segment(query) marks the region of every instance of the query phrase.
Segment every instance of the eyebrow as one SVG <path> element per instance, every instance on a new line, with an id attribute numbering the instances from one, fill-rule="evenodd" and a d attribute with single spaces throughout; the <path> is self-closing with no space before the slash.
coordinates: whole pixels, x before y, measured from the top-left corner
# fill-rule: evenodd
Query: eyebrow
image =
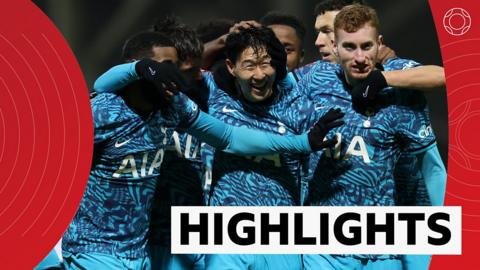
<path id="1" fill-rule="evenodd" d="M 253 64 L 257 63 L 256 62 L 250 59 L 246 59 L 248 60 L 243 60 L 241 63 L 241 65 Z"/>
<path id="2" fill-rule="evenodd" d="M 333 31 L 333 28 L 328 25 L 323 25 L 320 27 L 315 29 L 318 31 L 331 30 Z"/>
<path id="3" fill-rule="evenodd" d="M 345 41 L 340 44 L 343 46 L 356 46 L 356 43 L 348 41 Z"/>
<path id="4" fill-rule="evenodd" d="M 357 44 L 354 42 L 345 41 L 341 43 L 341 46 L 345 47 L 346 46 L 350 46 L 357 47 Z M 365 41 L 367 42 L 360 43 L 359 46 L 360 47 L 367 45 L 371 45 L 375 42 L 371 41 Z"/>

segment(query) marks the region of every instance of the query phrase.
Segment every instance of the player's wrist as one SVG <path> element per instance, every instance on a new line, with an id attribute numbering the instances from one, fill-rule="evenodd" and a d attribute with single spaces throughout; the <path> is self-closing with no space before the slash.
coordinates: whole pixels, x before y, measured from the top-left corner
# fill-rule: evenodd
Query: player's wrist
<path id="1" fill-rule="evenodd" d="M 369 79 L 369 83 L 374 84 L 375 88 L 376 89 L 381 90 L 384 88 L 388 87 L 388 84 L 385 76 L 383 71 L 376 69 L 372 71 L 367 78 L 368 81 Z"/>
<path id="2" fill-rule="evenodd" d="M 155 63 L 159 63 L 154 60 L 146 58 L 146 59 L 139 60 L 135 65 L 135 70 L 138 75 L 139 76 L 143 78 L 147 77 L 149 69 L 149 68 L 153 70 Z"/>

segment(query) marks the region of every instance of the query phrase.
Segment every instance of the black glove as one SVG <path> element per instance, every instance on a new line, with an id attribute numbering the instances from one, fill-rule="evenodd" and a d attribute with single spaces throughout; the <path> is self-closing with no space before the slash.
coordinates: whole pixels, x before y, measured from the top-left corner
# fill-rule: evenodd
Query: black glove
<path id="1" fill-rule="evenodd" d="M 159 91 L 163 93 L 168 90 L 175 94 L 179 91 L 185 91 L 187 88 L 187 84 L 186 80 L 179 69 L 173 62 L 169 61 L 158 62 L 154 60 L 150 59 L 143 59 L 136 64 L 135 67 L 136 73 L 149 82 L 155 85 L 155 88 Z"/>
<path id="2" fill-rule="evenodd" d="M 340 126 L 344 124 L 343 118 L 344 114 L 341 110 L 337 108 L 338 109 L 330 109 L 325 115 L 321 117 L 309 132 L 308 135 L 309 144 L 313 151 L 317 151 L 329 147 L 333 147 L 337 142 L 336 136 L 332 139 L 324 140 L 324 139 L 328 132 L 334 128 Z"/>
<path id="3" fill-rule="evenodd" d="M 352 93 L 352 102 L 356 102 L 361 104 L 365 102 L 373 101 L 376 97 L 377 93 L 388 86 L 387 81 L 379 69 L 375 69 L 362 81 L 353 88 Z"/>
<path id="4" fill-rule="evenodd" d="M 274 36 L 269 41 L 267 45 L 267 52 L 270 56 L 272 58 L 271 63 L 272 67 L 275 69 L 276 73 L 276 81 L 282 80 L 286 77 L 288 73 L 287 68 L 287 56 L 284 45 Z"/>

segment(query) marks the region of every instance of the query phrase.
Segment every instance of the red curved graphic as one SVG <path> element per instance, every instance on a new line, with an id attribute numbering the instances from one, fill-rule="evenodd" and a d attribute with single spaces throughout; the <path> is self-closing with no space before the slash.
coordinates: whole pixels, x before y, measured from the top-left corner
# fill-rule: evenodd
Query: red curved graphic
<path id="1" fill-rule="evenodd" d="M 474 1 L 451 1 L 431 0 L 430 5 L 435 22 L 442 53 L 443 60 L 447 81 L 447 90 L 449 117 L 449 148 L 448 179 L 446 199 L 446 205 L 462 206 L 462 256 L 434 256 L 430 269 L 434 270 L 443 269 L 480 269 L 476 247 L 480 240 L 480 181 L 480 145 L 477 141 L 480 124 L 480 27 L 478 23 L 480 17 L 480 9 Z"/>
<path id="2" fill-rule="evenodd" d="M 31 269 L 53 248 L 72 218 L 80 201 L 88 176 L 92 154 L 93 129 L 87 89 L 82 73 L 74 56 L 67 43 L 57 29 L 39 9 L 29 1 L 11 1 L 2 4 L 0 20 L 0 169 L 0 234 L 2 269 Z"/>

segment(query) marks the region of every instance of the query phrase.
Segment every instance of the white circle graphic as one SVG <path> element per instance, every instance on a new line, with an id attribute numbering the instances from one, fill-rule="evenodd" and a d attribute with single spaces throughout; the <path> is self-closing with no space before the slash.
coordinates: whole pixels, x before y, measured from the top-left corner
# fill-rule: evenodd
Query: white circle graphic
<path id="1" fill-rule="evenodd" d="M 465 9 L 461 8 L 452 8 L 446 12 L 443 18 L 443 25 L 446 31 L 450 34 L 455 36 L 459 36 L 464 34 L 470 29 L 471 25 L 471 18 L 469 14 Z"/>

